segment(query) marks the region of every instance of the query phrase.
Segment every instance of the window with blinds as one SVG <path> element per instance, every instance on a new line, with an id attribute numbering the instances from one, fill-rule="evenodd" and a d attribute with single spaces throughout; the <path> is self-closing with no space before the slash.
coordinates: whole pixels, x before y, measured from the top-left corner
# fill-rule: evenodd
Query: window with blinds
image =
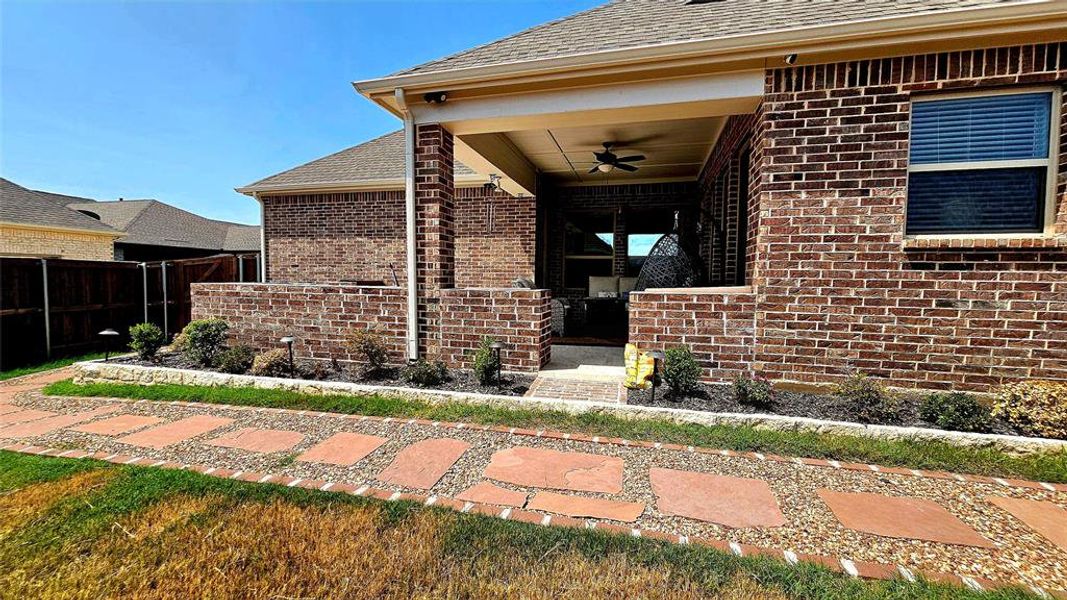
<path id="1" fill-rule="evenodd" d="M 906 234 L 1030 233 L 1043 231 L 1045 224 L 1045 205 L 1055 168 L 1051 143 L 1054 124 L 1053 96 L 1051 92 L 1007 93 L 915 100 L 912 107 Z"/>

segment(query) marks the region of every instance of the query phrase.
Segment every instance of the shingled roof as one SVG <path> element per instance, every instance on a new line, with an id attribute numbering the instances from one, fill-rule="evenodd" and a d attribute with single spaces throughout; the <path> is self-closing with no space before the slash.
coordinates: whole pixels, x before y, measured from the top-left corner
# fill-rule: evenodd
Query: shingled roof
<path id="1" fill-rule="evenodd" d="M 647 46 L 699 41 L 880 19 L 1023 2 L 1027 0 L 723 0 L 719 1 L 663 0 L 614 0 L 603 5 L 534 27 L 496 41 L 397 72 L 391 76 L 444 71 Z"/>
<path id="2" fill-rule="evenodd" d="M 265 178 L 237 189 L 244 193 L 260 191 L 322 187 L 336 187 L 348 184 L 354 185 L 381 182 L 399 182 L 403 180 L 405 167 L 403 130 L 399 130 Z M 456 161 L 454 176 L 475 175 L 474 171 Z"/>
<path id="3" fill-rule="evenodd" d="M 89 212 L 99 215 L 101 221 L 125 233 L 122 243 L 190 248 L 231 252 L 259 250 L 259 227 L 209 219 L 153 199 L 141 200 L 73 202 L 67 205 L 68 210 Z"/>
<path id="4" fill-rule="evenodd" d="M 95 219 L 64 207 L 40 193 L 20 186 L 6 179 L 0 178 L 0 222 L 92 232 L 121 236 L 121 232 Z"/>

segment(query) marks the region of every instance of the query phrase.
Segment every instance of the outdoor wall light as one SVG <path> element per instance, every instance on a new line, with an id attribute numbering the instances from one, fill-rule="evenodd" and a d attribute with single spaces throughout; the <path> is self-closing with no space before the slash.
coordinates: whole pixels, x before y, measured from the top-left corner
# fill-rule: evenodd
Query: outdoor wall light
<path id="1" fill-rule="evenodd" d="M 499 385 L 501 381 L 502 369 L 502 365 L 501 352 L 504 347 L 504 343 L 497 341 L 493 341 L 489 346 L 493 353 L 494 360 L 496 365 L 496 369 L 495 382 Z"/>
<path id="2" fill-rule="evenodd" d="M 108 327 L 107 329 L 100 331 L 98 335 L 102 336 L 104 338 L 105 346 L 105 362 L 109 362 L 109 357 L 113 339 L 120 335 L 117 331 Z"/>
<path id="3" fill-rule="evenodd" d="M 665 353 L 662 351 L 653 351 L 649 353 L 653 359 L 653 363 L 651 395 L 650 403 L 654 405 L 656 394 L 656 390 L 660 382 L 659 374 L 661 366 L 665 361 Z"/>
<path id="4" fill-rule="evenodd" d="M 286 344 L 288 348 L 290 375 L 294 374 L 295 372 L 293 345 L 295 341 L 295 337 L 291 336 L 287 336 L 280 338 L 279 342 Z"/>

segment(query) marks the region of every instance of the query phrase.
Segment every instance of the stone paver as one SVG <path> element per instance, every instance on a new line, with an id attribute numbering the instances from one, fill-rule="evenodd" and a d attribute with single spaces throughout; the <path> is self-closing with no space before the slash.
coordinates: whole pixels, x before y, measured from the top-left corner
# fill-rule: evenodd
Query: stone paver
<path id="1" fill-rule="evenodd" d="M 527 493 L 502 488 L 487 482 L 481 482 L 457 495 L 457 499 L 465 501 L 518 508 L 525 506 L 527 498 Z"/>
<path id="2" fill-rule="evenodd" d="M 209 441 L 204 444 L 263 453 L 268 453 L 291 449 L 304 439 L 304 434 L 292 431 L 264 429 L 250 427 L 236 430 Z"/>
<path id="3" fill-rule="evenodd" d="M 15 405 L 7 404 L 0 404 L 0 415 L 4 415 L 6 414 L 23 410 L 19 407 Z"/>
<path id="4" fill-rule="evenodd" d="M 69 428 L 73 431 L 110 436 L 122 434 L 158 423 L 161 419 L 157 417 L 125 414 Z"/>
<path id="5" fill-rule="evenodd" d="M 117 441 L 132 445 L 159 449 L 188 440 L 195 437 L 229 425 L 233 423 L 233 419 L 203 415 L 197 415 L 171 423 L 135 433 L 118 439 Z"/>
<path id="6" fill-rule="evenodd" d="M 363 459 L 387 441 L 387 438 L 376 436 L 343 432 L 336 434 L 312 447 L 297 457 L 296 461 L 329 464 L 341 466 L 350 466 Z"/>
<path id="7" fill-rule="evenodd" d="M 515 447 L 495 452 L 485 471 L 485 478 L 524 486 L 589 492 L 618 493 L 622 491 L 623 462 L 622 458 L 575 452 L 562 452 L 541 448 Z"/>
<path id="8" fill-rule="evenodd" d="M 686 517 L 734 528 L 784 526 L 786 521 L 768 484 L 762 480 L 724 476 L 662 468 L 651 468 L 650 473 L 651 486 L 657 498 L 657 509 L 666 514 Z"/>
<path id="9" fill-rule="evenodd" d="M 925 540 L 943 543 L 992 548 L 996 546 L 941 506 L 930 500 L 918 498 L 887 496 L 869 493 L 850 493 L 819 489 L 817 493 L 844 526 L 859 531 L 888 537 Z"/>
<path id="10" fill-rule="evenodd" d="M 645 506 L 640 503 L 618 501 L 561 494 L 553 492 L 537 492 L 527 505 L 528 509 L 560 514 L 572 517 L 585 518 L 595 518 L 626 522 L 635 522 L 644 511 Z"/>
<path id="11" fill-rule="evenodd" d="M 440 438 L 420 441 L 406 447 L 399 452 L 394 461 L 376 477 L 379 481 L 405 487 L 420 489 L 428 489 L 434 486 L 455 462 L 470 448 L 470 444 L 464 441 L 450 438 Z"/>
<path id="12" fill-rule="evenodd" d="M 1061 549 L 1067 552 L 1067 511 L 1050 502 L 996 496 L 992 496 L 986 499 L 993 504 L 1005 510 L 1036 531 Z"/>
<path id="13" fill-rule="evenodd" d="M 120 406 L 105 406 L 93 410 L 67 415 L 58 415 L 9 425 L 0 429 L 0 437 L 7 438 L 17 438 L 44 435 L 63 428 L 90 420 L 103 415 L 112 413 L 120 410 Z"/>
<path id="14" fill-rule="evenodd" d="M 30 409 L 26 409 L 9 412 L 0 416 L 0 426 L 23 422 L 48 417 L 57 416 L 55 412 Z"/>

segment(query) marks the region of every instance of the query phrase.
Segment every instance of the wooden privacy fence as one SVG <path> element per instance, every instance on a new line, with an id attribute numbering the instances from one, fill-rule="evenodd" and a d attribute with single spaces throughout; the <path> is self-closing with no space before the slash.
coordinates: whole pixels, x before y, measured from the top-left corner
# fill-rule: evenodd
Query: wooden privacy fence
<path id="1" fill-rule="evenodd" d="M 156 323 L 171 337 L 190 321 L 190 285 L 199 282 L 258 282 L 258 254 L 243 255 L 220 255 L 202 258 L 142 263 L 28 258 L 0 258 L 0 371 L 63 356 L 67 356 L 105 349 L 99 331 L 112 327 L 121 334 L 113 344 L 113 349 L 124 349 L 128 341 L 128 330 L 131 325 L 143 322 Z"/>

